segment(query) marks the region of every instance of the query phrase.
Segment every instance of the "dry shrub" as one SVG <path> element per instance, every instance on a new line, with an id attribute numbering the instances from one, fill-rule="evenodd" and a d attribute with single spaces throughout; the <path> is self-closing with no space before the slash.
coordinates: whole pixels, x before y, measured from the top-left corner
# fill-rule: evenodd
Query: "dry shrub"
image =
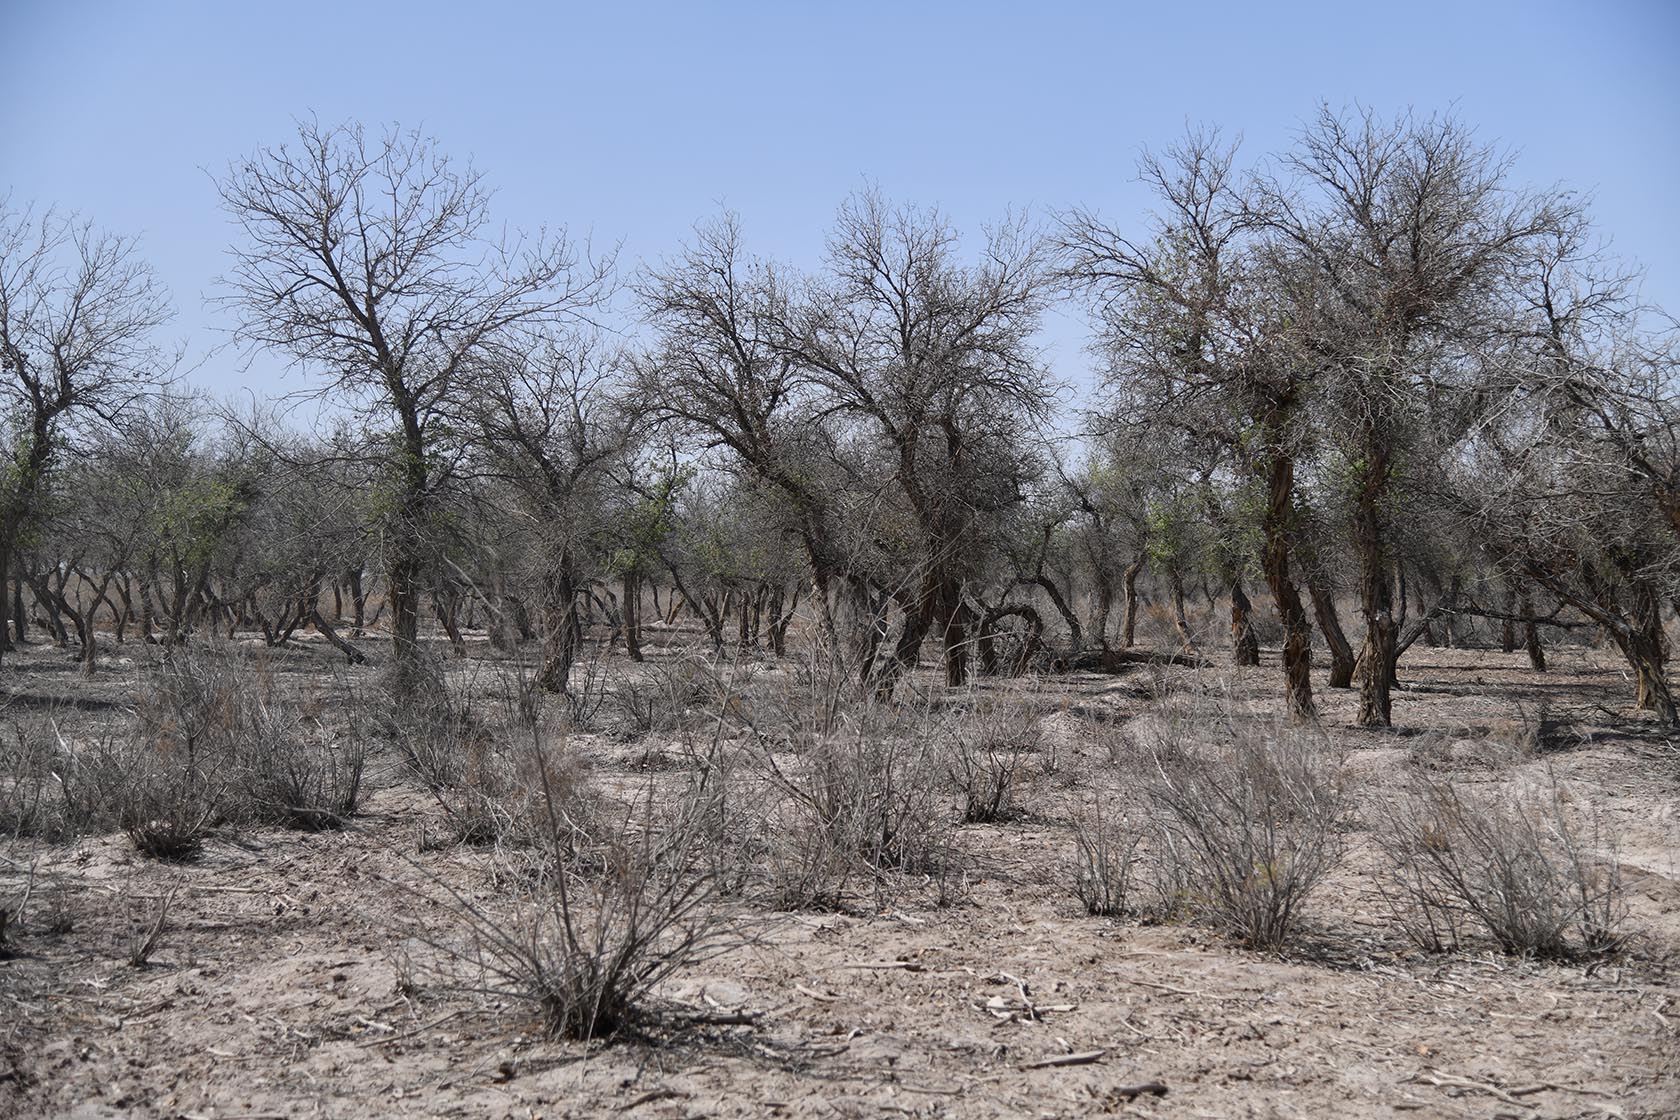
<path id="1" fill-rule="evenodd" d="M 1424 776 L 1414 790 L 1395 796 L 1383 808 L 1384 826 L 1377 832 L 1389 865 L 1380 886 L 1398 926 L 1421 949 L 1438 952 L 1458 949 L 1467 930 L 1480 928 L 1506 952 L 1558 959 L 1612 951 L 1624 944 L 1626 909 L 1615 846 L 1596 812 L 1570 813 L 1567 792 L 1549 777 L 1542 789 L 1522 793 L 1476 795 L 1450 782 Z"/>
<path id="2" fill-rule="evenodd" d="M 247 694 L 238 713 L 238 749 L 245 795 L 257 820 L 310 831 L 343 827 L 359 808 L 367 747 L 353 725 L 349 734 L 339 735 L 323 721 L 321 698 L 298 688 L 281 689 L 266 675 L 259 675 L 256 688 Z"/>
<path id="3" fill-rule="evenodd" d="M 118 825 L 116 809 L 128 780 L 128 757 L 108 739 L 77 741 L 65 713 L 53 711 L 25 712 L 0 725 L 0 835 L 60 841 L 88 832 L 109 829 Z"/>
<path id="4" fill-rule="evenodd" d="M 639 825 L 627 819 L 598 829 L 590 838 L 588 860 L 581 860 L 557 840 L 567 830 L 555 791 L 544 785 L 544 809 L 551 814 L 551 872 L 536 880 L 533 892 L 504 912 L 450 889 L 453 907 L 473 934 L 468 948 L 438 946 L 453 960 L 476 966 L 480 978 L 472 988 L 533 1004 L 553 1036 L 583 1039 L 609 1036 L 647 1013 L 656 987 L 677 970 L 699 963 L 742 943 L 734 921 L 718 904 L 718 886 L 707 857 L 708 826 L 694 805 L 686 803 L 664 817 L 656 813 L 650 796 L 641 808 Z"/>
<path id="5" fill-rule="evenodd" d="M 446 818 L 448 842 L 475 845 L 497 845 L 520 850 L 542 868 L 555 850 L 572 857 L 584 846 L 583 836 L 590 830 L 597 803 L 584 758 L 570 749 L 568 739 L 533 728 L 520 744 L 500 741 L 486 735 L 471 741 L 455 782 L 430 789 Z"/>
<path id="6" fill-rule="evenodd" d="M 1089 915 L 1117 917 L 1139 912 L 1136 893 L 1143 873 L 1143 846 L 1149 831 L 1149 825 L 1114 809 L 1105 810 L 1098 801 L 1073 819 L 1074 855 L 1072 863 L 1073 891 Z"/>
<path id="7" fill-rule="evenodd" d="M 1018 774 L 1023 758 L 1039 751 L 1043 737 L 1035 712 L 1017 700 L 984 698 L 975 702 L 950 721 L 948 727 L 932 729 L 932 735 L 952 741 L 947 765 L 950 776 L 963 800 L 963 821 L 970 823 L 994 823 L 1013 815 Z"/>
<path id="8" fill-rule="evenodd" d="M 785 765 L 768 744 L 761 753 L 765 776 L 778 800 L 768 815 L 772 849 L 769 855 L 773 898 L 787 908 L 837 908 L 849 883 L 865 877 L 879 895 L 887 892 L 890 872 L 925 876 L 938 887 L 940 904 L 952 902 L 959 891 L 961 868 L 952 839 L 953 816 L 946 792 L 948 776 L 940 749 L 910 723 L 896 725 L 890 719 L 865 721 L 850 734 L 821 738 Z"/>
<path id="9" fill-rule="evenodd" d="M 384 731 L 409 769 L 424 787 L 435 790 L 457 784 L 475 753 L 483 751 L 492 740 L 489 728 L 476 709 L 469 695 L 456 696 L 440 680 L 439 685 L 406 700 L 393 699 Z"/>
<path id="10" fill-rule="evenodd" d="M 710 667 L 698 656 L 686 655 L 634 665 L 616 674 L 605 687 L 601 707 L 622 734 L 638 737 L 651 734 L 676 732 L 690 726 L 709 710 L 715 710 L 720 694 L 720 682 Z"/>
<path id="11" fill-rule="evenodd" d="M 1504 769 L 1558 749 L 1561 737 L 1559 723 L 1551 717 L 1548 703 L 1542 700 L 1533 705 L 1518 704 L 1512 716 L 1487 725 L 1464 727 L 1452 732 L 1435 730 L 1418 737 L 1408 751 L 1408 763 L 1419 769 L 1438 772 L 1483 769 Z"/>
<path id="12" fill-rule="evenodd" d="M 196 855 L 206 835 L 236 805 L 238 789 L 238 738 L 246 687 L 223 664 L 176 649 L 160 669 L 151 691 L 136 698 L 134 731 L 130 743 L 132 763 L 131 782 L 118 805 L 120 824 L 140 852 L 160 859 L 181 860 Z"/>
<path id="13" fill-rule="evenodd" d="M 360 734 L 339 735 L 325 724 L 323 694 L 314 686 L 282 684 L 265 663 L 207 651 L 176 649 L 160 669 L 150 692 L 137 698 L 134 741 L 139 784 L 125 809 L 124 826 L 143 852 L 175 858 L 191 854 L 208 828 L 220 822 L 277 824 L 310 830 L 342 826 L 359 806 L 366 747 Z"/>
<path id="14" fill-rule="evenodd" d="M 1141 748 L 1146 773 L 1139 791 L 1155 817 L 1158 887 L 1167 906 L 1181 890 L 1185 909 L 1251 947 L 1276 947 L 1286 942 L 1300 918 L 1301 907 L 1341 857 L 1346 802 L 1336 759 L 1321 735 L 1261 716 L 1203 705 L 1165 723 Z"/>

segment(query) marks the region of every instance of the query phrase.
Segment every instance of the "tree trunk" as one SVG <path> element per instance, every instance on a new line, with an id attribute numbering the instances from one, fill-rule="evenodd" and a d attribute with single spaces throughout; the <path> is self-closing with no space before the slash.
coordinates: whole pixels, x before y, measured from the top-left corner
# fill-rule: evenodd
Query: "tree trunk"
<path id="1" fill-rule="evenodd" d="M 945 579 L 941 587 L 942 640 L 947 686 L 959 687 L 967 682 L 970 654 L 966 609 L 961 600 L 961 588 L 954 580 Z"/>
<path id="2" fill-rule="evenodd" d="M 1252 627 L 1251 620 L 1252 606 L 1240 579 L 1233 579 L 1231 583 L 1231 606 L 1230 621 L 1234 664 L 1241 666 L 1258 666 L 1260 662 L 1260 648 L 1258 638 Z"/>
<path id="3" fill-rule="evenodd" d="M 454 655 L 458 657 L 465 657 L 467 653 L 463 636 L 458 625 L 458 617 L 460 596 L 452 590 L 446 590 L 441 594 L 434 592 L 431 597 L 435 616 L 444 630 Z"/>
<path id="4" fill-rule="evenodd" d="M 1360 565 L 1362 610 L 1366 631 L 1360 658 L 1360 700 L 1357 724 L 1367 727 L 1387 727 L 1392 725 L 1392 679 L 1399 624 L 1395 617 L 1391 566 L 1384 546 L 1380 504 L 1387 470 L 1386 459 L 1376 452 L 1367 468 L 1369 475 L 1359 495 L 1353 526 L 1354 542 Z"/>
<path id="5" fill-rule="evenodd" d="M 1333 688 L 1351 688 L 1357 659 L 1340 621 L 1333 594 L 1325 584 L 1316 578 L 1310 578 L 1308 584 L 1317 623 L 1324 638 L 1330 659 L 1328 684 Z"/>
<path id="6" fill-rule="evenodd" d="M 395 690 L 400 697 L 412 697 L 422 688 L 424 675 L 419 642 L 419 565 L 399 550 L 388 565 L 386 598 L 392 613 L 393 668 Z"/>
<path id="7" fill-rule="evenodd" d="M 1124 648 L 1132 648 L 1135 643 L 1135 633 L 1138 605 L 1138 599 L 1136 591 L 1136 581 L 1146 562 L 1146 554 L 1141 551 L 1123 572 L 1123 588 L 1125 615 L 1122 644 Z"/>
<path id="8" fill-rule="evenodd" d="M 0 541 L 0 661 L 5 653 L 14 649 L 12 634 L 14 594 L 9 584 L 10 576 L 10 549 Z M 21 625 L 18 630 L 18 639 L 22 640 Z"/>
<path id="9" fill-rule="evenodd" d="M 23 596 L 23 583 L 20 567 L 18 578 L 14 581 L 12 589 L 11 608 L 15 630 L 15 637 L 18 644 L 26 644 L 28 640 L 28 623 Z"/>
<path id="10" fill-rule="evenodd" d="M 1176 566 L 1169 568 L 1169 588 L 1175 628 L 1184 649 L 1193 651 L 1195 647 L 1188 625 L 1185 602 L 1185 590 L 1180 570 Z"/>
<path id="11" fill-rule="evenodd" d="M 1108 624 L 1114 602 L 1114 590 L 1111 572 L 1099 569 L 1096 574 L 1096 607 L 1091 627 L 1100 649 L 1105 651 L 1109 649 Z"/>
<path id="12" fill-rule="evenodd" d="M 631 661 L 641 663 L 644 659 L 641 647 L 640 618 L 640 589 L 641 577 L 631 569 L 624 573 L 622 586 L 624 627 L 626 639 L 626 651 Z"/>
<path id="13" fill-rule="evenodd" d="M 1532 596 L 1528 586 L 1525 582 L 1520 591 L 1520 612 L 1523 617 L 1524 643 L 1532 669 L 1537 672 L 1545 672 L 1547 667 L 1545 654 L 1538 626 L 1533 617 Z"/>
<path id="14" fill-rule="evenodd" d="M 350 590 L 353 614 L 351 636 L 356 639 L 364 635 L 367 593 L 364 586 L 362 569 L 359 565 L 346 573 L 347 582 Z"/>
<path id="15" fill-rule="evenodd" d="M 1069 630 L 1072 655 L 1076 656 L 1082 651 L 1084 644 L 1083 629 L 1075 613 L 1054 581 L 1040 571 L 1031 582 L 1044 590 L 1047 596 Z"/>
<path id="16" fill-rule="evenodd" d="M 569 686 L 569 675 L 581 643 L 582 629 L 577 606 L 579 587 L 571 569 L 569 556 L 563 554 L 554 569 L 550 571 L 544 591 L 542 609 L 543 623 L 543 663 L 537 675 L 537 683 L 540 688 L 553 693 L 566 693 Z"/>

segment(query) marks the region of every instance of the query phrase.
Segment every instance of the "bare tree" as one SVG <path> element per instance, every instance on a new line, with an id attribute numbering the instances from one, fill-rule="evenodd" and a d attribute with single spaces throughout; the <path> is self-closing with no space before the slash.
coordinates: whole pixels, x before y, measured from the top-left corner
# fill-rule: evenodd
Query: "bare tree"
<path id="1" fill-rule="evenodd" d="M 1186 447 L 1214 445 L 1239 468 L 1239 478 L 1265 488 L 1260 524 L 1262 566 L 1285 630 L 1283 660 L 1288 704 L 1298 716 L 1312 714 L 1310 626 L 1289 564 L 1296 500 L 1295 470 L 1305 449 L 1307 405 L 1314 368 L 1294 347 L 1289 327 L 1299 320 L 1302 294 L 1292 281 L 1290 263 L 1264 240 L 1235 164 L 1236 149 L 1211 132 L 1194 132 L 1162 156 L 1145 153 L 1139 171 L 1163 204 L 1148 238 L 1131 238 L 1088 210 L 1076 209 L 1061 216 L 1058 244 L 1062 279 L 1089 296 L 1099 317 L 1100 341 L 1109 363 L 1112 414 L 1174 435 Z M 1231 595 L 1233 643 L 1239 660 L 1258 661 L 1247 621 L 1248 600 L 1242 585 L 1241 527 L 1222 515 L 1220 568 Z"/>
<path id="2" fill-rule="evenodd" d="M 532 561 L 543 623 L 544 651 L 536 681 L 544 690 L 565 693 L 582 634 L 578 603 L 590 576 L 604 568 L 610 547 L 608 491 L 618 488 L 612 472 L 636 437 L 636 419 L 619 398 L 624 363 L 621 355 L 588 334 L 576 333 L 530 339 L 497 355 L 485 372 L 477 407 L 484 472 L 512 499 L 513 512 L 534 545 Z"/>
<path id="3" fill-rule="evenodd" d="M 1038 237 L 1018 218 L 990 230 L 978 264 L 961 263 L 956 232 L 939 213 L 892 206 L 873 190 L 856 194 L 843 206 L 830 240 L 828 277 L 788 319 L 783 345 L 822 389 L 824 409 L 857 425 L 891 462 L 890 474 L 912 518 L 920 555 L 905 587 L 888 587 L 902 602 L 904 619 L 891 661 L 880 663 L 887 679 L 917 662 L 924 638 L 936 630 L 942 641 L 947 682 L 960 683 L 967 678 L 970 622 L 962 590 L 974 532 L 1023 499 L 1026 477 L 1038 469 L 1032 450 L 1051 403 L 1049 382 L 1031 342 L 1045 298 L 1046 278 Z"/>
<path id="4" fill-rule="evenodd" d="M 1321 359 L 1320 397 L 1327 434 L 1340 451 L 1354 498 L 1349 532 L 1360 567 L 1360 599 L 1366 624 L 1359 723 L 1385 726 L 1391 723 L 1390 689 L 1400 637 L 1388 510 L 1410 435 L 1428 427 L 1428 408 L 1474 363 L 1465 361 L 1495 332 L 1516 261 L 1571 213 L 1572 203 L 1555 193 L 1518 191 L 1510 183 L 1510 160 L 1476 141 L 1468 128 L 1451 117 L 1380 119 L 1369 111 L 1348 116 L 1325 107 L 1282 160 L 1291 181 L 1267 179 L 1260 184 L 1255 208 L 1267 227 L 1282 236 L 1312 275 L 1320 296 L 1301 340 L 1304 348 Z"/>
<path id="5" fill-rule="evenodd" d="M 0 594 L 6 585 L 8 566 L 38 510 L 51 472 L 81 424 L 110 421 L 130 401 L 164 378 L 167 367 L 151 335 L 170 316 L 166 298 L 151 269 L 137 257 L 133 239 L 97 231 L 90 224 L 54 213 L 17 212 L 0 202 L 0 408 L 4 409 L 8 440 L 4 474 L 0 478 Z"/>
<path id="6" fill-rule="evenodd" d="M 223 203 L 244 234 L 233 248 L 226 300 L 238 313 L 237 339 L 280 352 L 327 381 L 325 386 L 394 431 L 385 458 L 391 492 L 385 528 L 387 580 L 399 690 L 412 691 L 419 683 L 419 606 L 431 514 L 459 459 L 460 415 L 488 351 L 507 344 L 517 331 L 584 315 L 606 295 L 611 261 L 592 261 L 563 236 L 540 235 L 529 240 L 487 237 L 490 195 L 477 171 L 454 164 L 420 133 L 392 130 L 370 138 L 358 124 L 326 128 L 311 120 L 300 123 L 296 143 L 267 148 L 233 164 L 218 185 Z"/>

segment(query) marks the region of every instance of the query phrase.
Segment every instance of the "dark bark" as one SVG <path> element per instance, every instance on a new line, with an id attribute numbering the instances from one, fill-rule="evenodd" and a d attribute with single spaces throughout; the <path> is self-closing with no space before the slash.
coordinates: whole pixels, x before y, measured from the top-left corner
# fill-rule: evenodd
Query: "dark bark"
<path id="1" fill-rule="evenodd" d="M 1386 551 L 1380 504 L 1386 490 L 1387 464 L 1381 453 L 1373 453 L 1364 487 L 1360 491 L 1353 523 L 1353 537 L 1360 568 L 1361 606 L 1366 628 L 1364 644 L 1359 657 L 1360 681 L 1359 725 L 1369 727 L 1392 726 L 1392 679 L 1399 624 L 1394 613 L 1395 606 L 1390 563 Z"/>
<path id="2" fill-rule="evenodd" d="M 641 647 L 640 583 L 641 579 L 638 574 L 631 570 L 624 573 L 622 584 L 624 624 L 627 656 L 634 662 L 642 662 L 644 658 Z"/>
<path id="3" fill-rule="evenodd" d="M 1146 562 L 1146 553 L 1140 552 L 1123 572 L 1123 588 L 1125 616 L 1122 643 L 1124 648 L 1132 648 L 1135 644 L 1135 633 L 1138 609 L 1138 598 L 1136 590 L 1136 582 Z"/>
<path id="4" fill-rule="evenodd" d="M 580 590 L 577 580 L 571 569 L 570 556 L 563 552 L 547 575 L 542 604 L 543 630 L 543 660 L 536 679 L 539 687 L 552 693 L 565 693 L 569 686 L 569 676 L 581 643 L 582 631 L 577 602 Z"/>
<path id="5" fill-rule="evenodd" d="M 1532 669 L 1538 672 L 1545 672 L 1547 668 L 1544 649 L 1538 625 L 1533 617 L 1532 606 L 1532 596 L 1528 586 L 1525 582 L 1520 591 L 1520 609 L 1524 619 L 1523 628 L 1524 644 Z"/>
<path id="6" fill-rule="evenodd" d="M 1258 666 L 1260 662 L 1260 644 L 1252 626 L 1251 617 L 1253 608 L 1240 579 L 1234 579 L 1231 583 L 1231 606 L 1230 621 L 1233 649 L 1233 662 L 1239 666 Z"/>
<path id="7" fill-rule="evenodd" d="M 1175 566 L 1169 569 L 1169 589 L 1175 629 L 1179 637 L 1182 647 L 1187 650 L 1193 651 L 1195 647 L 1189 628 L 1186 612 L 1185 599 L 1185 590 L 1180 570 Z"/>

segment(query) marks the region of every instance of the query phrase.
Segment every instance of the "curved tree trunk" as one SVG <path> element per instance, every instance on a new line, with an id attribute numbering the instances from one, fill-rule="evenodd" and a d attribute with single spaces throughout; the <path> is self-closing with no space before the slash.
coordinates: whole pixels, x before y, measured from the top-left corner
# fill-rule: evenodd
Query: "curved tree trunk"
<path id="1" fill-rule="evenodd" d="M 1123 647 L 1128 649 L 1134 646 L 1138 604 L 1136 589 L 1136 582 L 1146 562 L 1146 553 L 1140 552 L 1123 572 L 1123 589 L 1125 612 L 1124 626 L 1122 640 Z"/>
<path id="2" fill-rule="evenodd" d="M 1310 578 L 1308 584 L 1317 623 L 1326 643 L 1330 660 L 1328 683 L 1331 688 L 1351 688 L 1357 660 L 1340 621 L 1333 594 L 1327 586 L 1316 578 Z"/>

